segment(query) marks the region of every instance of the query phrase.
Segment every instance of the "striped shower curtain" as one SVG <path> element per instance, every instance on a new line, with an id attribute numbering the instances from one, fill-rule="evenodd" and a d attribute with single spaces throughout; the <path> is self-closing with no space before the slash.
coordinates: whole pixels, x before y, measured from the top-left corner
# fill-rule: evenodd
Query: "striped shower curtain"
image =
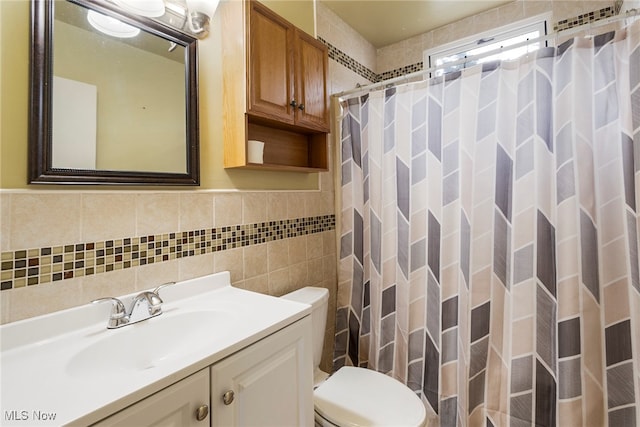
<path id="1" fill-rule="evenodd" d="M 479 65 L 456 74 L 382 90 L 342 101 L 341 138 L 341 198 L 338 302 L 334 366 L 361 365 L 386 373 L 405 383 L 423 399 L 431 426 L 640 426 L 640 305 L 639 252 L 640 208 L 640 21 L 622 30 L 589 38 L 575 38 L 556 48 L 545 48 L 518 61 Z"/>

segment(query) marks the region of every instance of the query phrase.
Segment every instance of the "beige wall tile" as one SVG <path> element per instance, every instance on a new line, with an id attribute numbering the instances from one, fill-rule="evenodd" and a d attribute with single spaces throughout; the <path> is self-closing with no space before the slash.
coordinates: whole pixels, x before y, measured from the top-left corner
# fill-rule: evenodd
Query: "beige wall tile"
<path id="1" fill-rule="evenodd" d="M 254 223 L 264 222 L 268 219 L 267 210 L 267 204 L 268 198 L 266 193 L 245 193 L 242 195 L 243 205 L 243 223 L 247 224 Z"/>
<path id="2" fill-rule="evenodd" d="M 20 193 L 11 195 L 11 216 L 9 225 L 11 248 L 15 250 L 19 249 L 38 248 L 57 245 L 64 243 L 73 243 L 82 241 L 81 230 L 81 193 Z"/>
<path id="3" fill-rule="evenodd" d="M 314 234 L 310 234 L 306 236 L 307 255 L 307 259 L 311 260 L 321 258 L 323 255 L 323 238 L 321 234 L 318 233 Z"/>
<path id="4" fill-rule="evenodd" d="M 179 259 L 179 281 L 187 280 L 203 276 L 209 275 L 214 273 L 214 265 L 215 255 L 212 253 L 187 257 Z"/>
<path id="5" fill-rule="evenodd" d="M 82 279 L 82 289 L 81 291 L 82 299 L 88 303 L 98 298 L 107 297 L 117 297 L 136 292 L 136 274 L 135 269 L 130 268 L 102 274 L 87 276 Z"/>
<path id="6" fill-rule="evenodd" d="M 270 271 L 268 277 L 269 294 L 276 296 L 280 296 L 292 291 L 293 289 L 290 280 L 289 275 L 289 271 L 288 267 L 277 270 Z"/>
<path id="7" fill-rule="evenodd" d="M 307 281 L 308 285 L 317 286 L 322 283 L 324 278 L 323 273 L 324 272 L 323 267 L 323 261 L 319 257 L 315 259 L 310 259 L 307 263 L 308 278 Z"/>
<path id="8" fill-rule="evenodd" d="M 136 212 L 137 216 L 136 223 L 136 235 L 141 236 L 148 236 L 172 232 L 179 230 L 180 222 L 180 193 L 139 193 L 136 197 Z"/>
<path id="9" fill-rule="evenodd" d="M 265 294 L 269 294 L 268 276 L 266 273 L 261 275 L 252 277 L 238 283 L 236 287 L 254 292 Z"/>
<path id="10" fill-rule="evenodd" d="M 12 247 L 10 242 L 11 232 L 11 195 L 6 193 L 0 193 L 0 252 L 4 252 L 12 250 Z M 22 249 L 17 247 L 14 249 Z"/>
<path id="11" fill-rule="evenodd" d="M 243 250 L 244 266 L 244 280 L 260 275 L 268 274 L 267 244 L 260 244 L 245 247 Z"/>
<path id="12" fill-rule="evenodd" d="M 475 15 L 474 18 L 475 33 L 481 33 L 495 28 L 500 25 L 504 25 L 504 23 L 499 20 L 498 8 L 493 8 L 482 13 Z M 465 20 L 464 19 L 462 24 L 464 24 Z"/>
<path id="13" fill-rule="evenodd" d="M 215 227 L 219 227 L 238 224 L 242 217 L 242 193 L 230 193 L 228 194 L 217 194 L 214 199 L 214 221 Z"/>
<path id="14" fill-rule="evenodd" d="M 90 193 L 82 195 L 82 242 L 94 242 L 107 240 L 117 238 L 127 237 L 136 235 L 136 214 L 135 210 L 137 197 L 135 193 L 130 194 L 116 193 Z"/>
<path id="15" fill-rule="evenodd" d="M 332 255 L 337 253 L 336 242 L 337 238 L 336 237 L 336 230 L 332 230 L 321 233 L 323 242 L 323 255 Z"/>
<path id="16" fill-rule="evenodd" d="M 16 292 L 16 290 L 11 290 L 7 291 L 0 292 L 0 324 L 4 324 L 9 322 L 13 320 L 11 316 L 12 315 L 11 310 L 11 305 L 10 303 L 12 295 L 11 296 L 12 292 Z"/>
<path id="17" fill-rule="evenodd" d="M 300 236 L 289 239 L 289 264 L 296 264 L 307 260 L 307 251 L 306 236 Z"/>
<path id="18" fill-rule="evenodd" d="M 287 194 L 280 192 L 273 193 L 267 193 L 267 220 L 270 221 L 281 220 L 287 218 Z"/>
<path id="19" fill-rule="evenodd" d="M 9 299 L 8 304 L 11 311 L 9 314 L 10 321 L 16 321 L 81 305 L 86 304 L 82 292 L 83 278 L 75 278 L 36 286 L 10 290 L 11 291 L 2 291 L 3 297 Z"/>
<path id="20" fill-rule="evenodd" d="M 289 268 L 290 285 L 295 289 L 296 289 L 309 285 L 308 278 L 308 273 L 307 262 L 302 262 L 300 263 L 291 265 Z"/>
<path id="21" fill-rule="evenodd" d="M 287 200 L 287 218 L 292 219 L 305 217 L 306 207 L 306 195 L 303 193 L 289 193 Z"/>
<path id="22" fill-rule="evenodd" d="M 289 264 L 288 258 L 289 256 L 289 239 L 284 239 L 282 240 L 278 240 L 267 243 L 267 247 L 268 267 L 269 272 L 281 269 L 287 267 Z"/>
<path id="23" fill-rule="evenodd" d="M 162 284 L 169 282 L 174 282 L 179 281 L 179 259 L 169 261 L 145 265 L 134 269 L 136 273 L 136 290 L 141 290 L 152 289 Z"/>
<path id="24" fill-rule="evenodd" d="M 503 24 L 505 23 L 514 22 L 524 19 L 525 13 L 524 4 L 526 0 L 517 0 L 508 3 L 502 6 L 498 7 L 498 21 Z"/>
<path id="25" fill-rule="evenodd" d="M 337 263 L 334 255 L 331 255 L 322 257 L 323 279 L 325 283 L 333 283 L 334 287 L 337 280 Z"/>
<path id="26" fill-rule="evenodd" d="M 212 193 L 187 193 L 185 192 L 180 194 L 180 231 L 186 231 L 206 229 L 210 229 L 214 227 L 214 197 Z"/>
<path id="27" fill-rule="evenodd" d="M 231 272 L 230 273 L 232 285 L 244 279 L 243 248 L 237 248 L 219 252 L 214 254 L 214 272 L 227 271 Z"/>

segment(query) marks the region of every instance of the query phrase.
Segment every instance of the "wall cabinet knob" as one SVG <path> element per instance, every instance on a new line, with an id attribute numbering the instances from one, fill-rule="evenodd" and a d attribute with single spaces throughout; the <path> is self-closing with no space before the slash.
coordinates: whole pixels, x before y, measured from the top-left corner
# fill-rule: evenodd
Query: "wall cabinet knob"
<path id="1" fill-rule="evenodd" d="M 222 399 L 225 405 L 229 405 L 233 402 L 234 398 L 234 394 L 233 390 L 226 391 L 223 395 Z"/>
<path id="2" fill-rule="evenodd" d="M 298 104 L 295 99 L 292 99 L 290 103 L 288 104 L 290 105 L 294 108 L 295 108 L 299 105 Z"/>
<path id="3" fill-rule="evenodd" d="M 207 405 L 203 405 L 196 409 L 196 417 L 197 421 L 202 421 L 206 419 L 208 415 L 209 411 L 209 409 Z"/>
<path id="4" fill-rule="evenodd" d="M 304 104 L 300 104 L 299 106 L 298 104 L 298 109 L 302 111 L 303 109 L 304 111 L 305 106 L 304 108 Z"/>

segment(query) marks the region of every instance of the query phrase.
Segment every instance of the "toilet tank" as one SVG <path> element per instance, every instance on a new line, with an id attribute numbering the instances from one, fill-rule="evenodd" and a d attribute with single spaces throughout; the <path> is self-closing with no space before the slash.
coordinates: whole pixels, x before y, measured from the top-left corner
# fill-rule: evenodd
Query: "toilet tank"
<path id="1" fill-rule="evenodd" d="M 316 287 L 305 287 L 288 294 L 283 295 L 282 298 L 311 305 L 312 309 L 311 318 L 312 322 L 313 356 L 314 368 L 318 368 L 321 360 L 325 331 L 328 306 L 328 300 L 329 294 L 328 289 Z"/>

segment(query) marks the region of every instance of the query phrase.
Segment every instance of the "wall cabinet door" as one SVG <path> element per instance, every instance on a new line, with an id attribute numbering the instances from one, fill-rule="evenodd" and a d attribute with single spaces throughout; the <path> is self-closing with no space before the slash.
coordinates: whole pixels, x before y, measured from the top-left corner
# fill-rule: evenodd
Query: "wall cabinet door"
<path id="1" fill-rule="evenodd" d="M 313 426 L 313 396 L 311 332 L 310 315 L 294 324 L 211 366 L 211 426 L 275 426 Z"/>
<path id="2" fill-rule="evenodd" d="M 248 112 L 286 123 L 294 124 L 294 110 L 291 103 L 294 98 L 293 59 L 292 43 L 294 31 L 290 24 L 268 9 L 255 2 L 250 2 L 249 51 L 249 71 Z"/>
<path id="3" fill-rule="evenodd" d="M 296 126 L 325 132 L 329 130 L 329 113 L 327 93 L 327 49 L 325 45 L 297 28 L 258 2 L 250 1 L 249 49 L 248 112 L 253 115 Z"/>
<path id="4" fill-rule="evenodd" d="M 295 97 L 298 103 L 296 110 L 296 123 L 302 126 L 329 131 L 329 107 L 327 93 L 327 81 L 328 59 L 326 45 L 305 33 L 297 30 L 296 34 L 295 45 L 296 74 Z"/>
<path id="5" fill-rule="evenodd" d="M 128 427 L 132 426 L 141 427 L 149 426 L 160 427 L 200 427 L 209 426 L 210 419 L 208 403 L 210 398 L 209 369 L 204 369 L 180 381 L 97 423 L 93 427 Z"/>

